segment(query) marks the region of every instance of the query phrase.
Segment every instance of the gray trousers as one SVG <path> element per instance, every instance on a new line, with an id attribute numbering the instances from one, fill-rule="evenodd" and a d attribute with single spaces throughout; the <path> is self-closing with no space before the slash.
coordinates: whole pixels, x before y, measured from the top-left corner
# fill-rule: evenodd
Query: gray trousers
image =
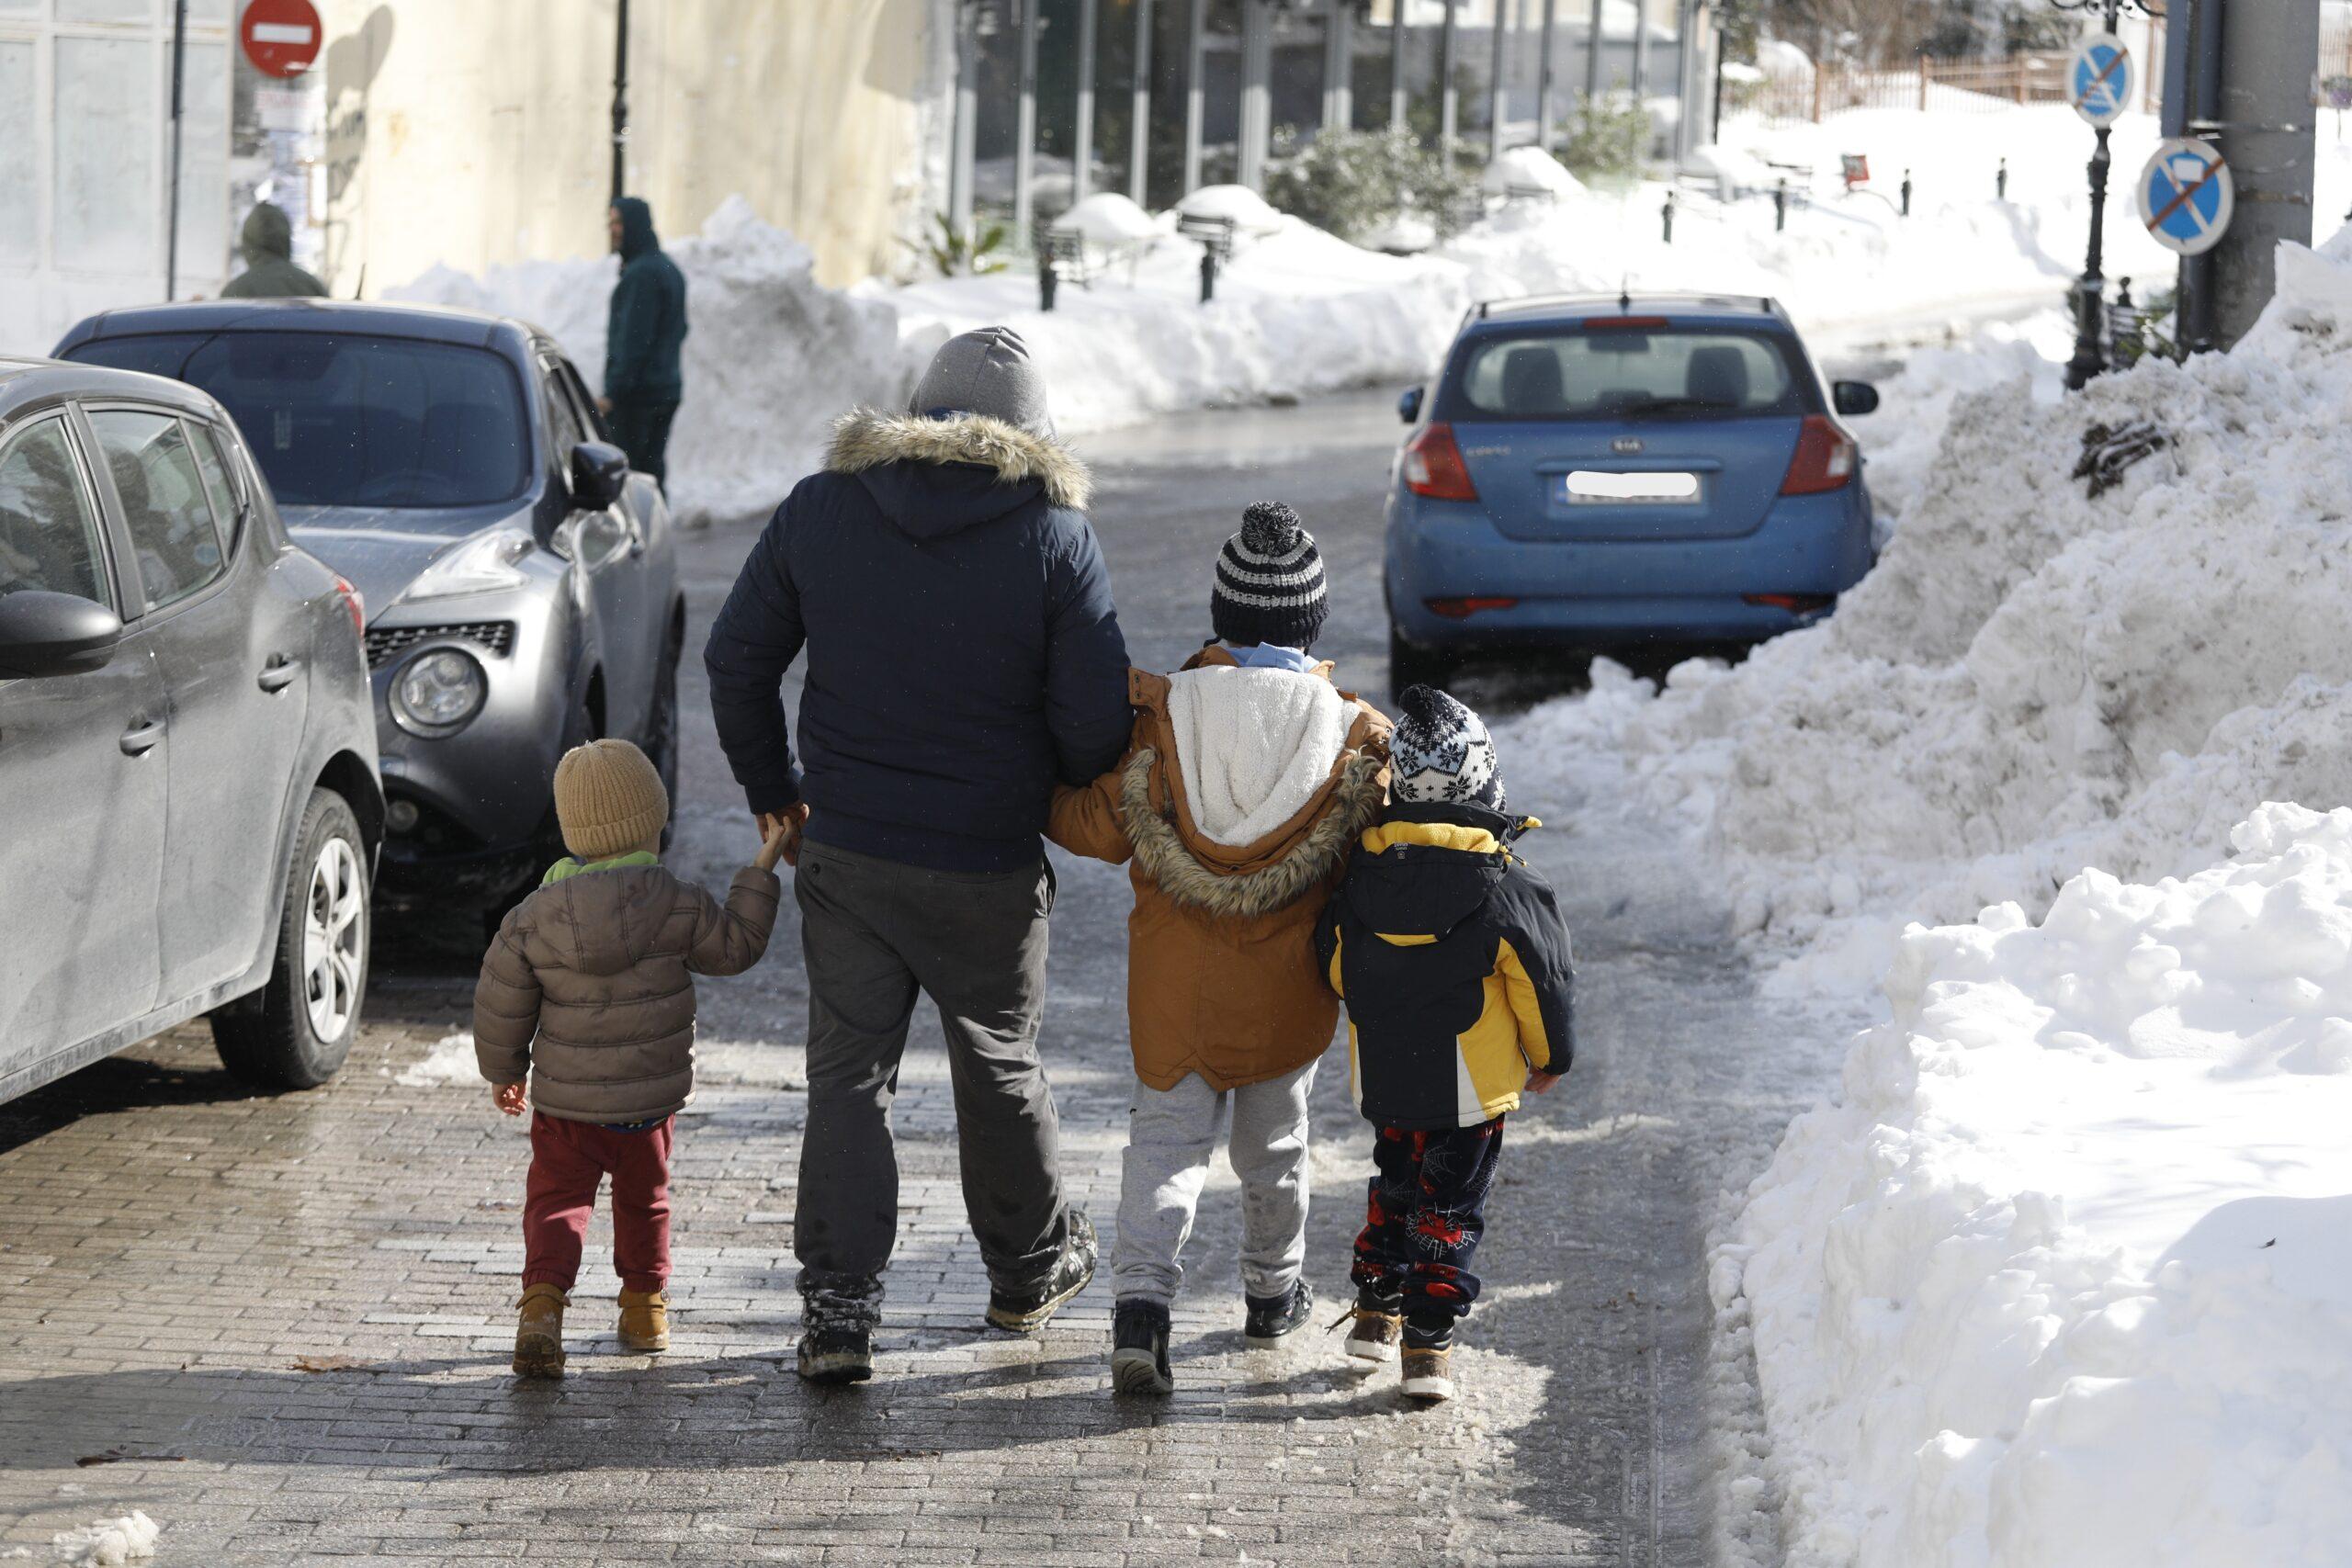
<path id="1" fill-rule="evenodd" d="M 1189 1236 L 1216 1143 L 1229 1130 L 1228 1158 L 1242 1185 L 1243 1224 L 1240 1271 L 1246 1294 L 1265 1298 L 1285 1294 L 1298 1277 L 1305 1257 L 1309 1190 L 1308 1102 L 1317 1062 L 1311 1062 L 1288 1076 L 1220 1093 L 1192 1074 L 1168 1091 L 1136 1083 L 1113 1259 L 1115 1296 L 1170 1304 L 1182 1280 L 1180 1254 Z"/>
<path id="2" fill-rule="evenodd" d="M 1019 1289 L 1035 1283 L 1057 1261 L 1067 1226 L 1057 1165 L 1057 1116 L 1035 1047 L 1043 1009 L 1053 875 L 1046 863 L 1013 874 L 936 873 L 806 841 L 796 875 L 810 1010 L 807 1058 L 808 1109 L 801 1152 L 794 1239 L 808 1315 L 873 1325 L 899 1224 L 899 1175 L 889 1116 L 917 994 L 931 997 L 942 1021 L 957 1121 L 961 1175 L 968 1217 L 992 1284 Z"/>

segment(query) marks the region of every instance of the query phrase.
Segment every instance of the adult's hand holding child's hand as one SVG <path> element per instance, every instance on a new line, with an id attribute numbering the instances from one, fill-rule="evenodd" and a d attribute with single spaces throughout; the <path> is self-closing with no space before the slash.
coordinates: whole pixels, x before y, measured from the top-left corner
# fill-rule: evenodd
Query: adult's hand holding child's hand
<path id="1" fill-rule="evenodd" d="M 810 812 L 807 803 L 799 803 L 780 813 L 758 812 L 756 818 L 764 844 L 754 863 L 762 869 L 773 872 L 779 859 L 786 864 L 797 868 L 803 831 Z"/>
<path id="2" fill-rule="evenodd" d="M 1537 1070 L 1531 1070 L 1525 1087 L 1529 1092 L 1539 1094 L 1546 1093 L 1562 1079 L 1563 1075 Z"/>
<path id="3" fill-rule="evenodd" d="M 526 1085 L 522 1081 L 494 1085 L 492 1090 L 493 1104 L 503 1113 L 510 1116 L 520 1116 L 526 1107 Z"/>

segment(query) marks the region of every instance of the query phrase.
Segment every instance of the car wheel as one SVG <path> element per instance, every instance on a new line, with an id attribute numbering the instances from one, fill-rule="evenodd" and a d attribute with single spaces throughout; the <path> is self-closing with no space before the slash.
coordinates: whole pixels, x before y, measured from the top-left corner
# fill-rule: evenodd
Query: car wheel
<path id="1" fill-rule="evenodd" d="M 1410 687 L 1420 683 L 1442 688 L 1459 670 L 1457 660 L 1442 651 L 1421 648 L 1407 640 L 1392 624 L 1389 630 L 1388 649 L 1390 677 L 1389 687 L 1392 699 Z"/>
<path id="2" fill-rule="evenodd" d="M 339 794 L 313 789 L 296 832 L 272 976 L 262 991 L 212 1013 L 210 1021 L 219 1054 L 230 1072 L 248 1082 L 269 1088 L 303 1089 L 322 1084 L 341 1067 L 356 1035 L 368 978 L 371 922 L 367 852 L 356 818 Z"/>

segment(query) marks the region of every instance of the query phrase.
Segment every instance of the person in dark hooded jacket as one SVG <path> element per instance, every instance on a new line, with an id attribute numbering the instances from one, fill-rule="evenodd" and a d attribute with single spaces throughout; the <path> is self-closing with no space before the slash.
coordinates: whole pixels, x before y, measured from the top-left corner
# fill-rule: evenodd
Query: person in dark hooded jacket
<path id="1" fill-rule="evenodd" d="M 1485 1229 L 1483 1209 L 1498 1171 L 1506 1117 L 1519 1108 L 1521 1089 L 1544 1093 L 1567 1071 L 1573 1051 L 1571 943 L 1550 886 L 1512 851 L 1536 819 L 1509 815 L 1493 743 L 1478 716 L 1442 692 L 1415 685 L 1398 698 L 1402 715 L 1391 737 L 1391 805 L 1381 824 L 1365 831 L 1317 931 L 1318 957 L 1348 1010 L 1351 1077 L 1360 1112 L 1375 1127 L 1374 1170 L 1351 1276 L 1359 1292 L 1347 1351 L 1363 1359 L 1388 1360 L 1403 1337 L 1403 1393 L 1419 1401 L 1452 1397 L 1449 1355 L 1455 1323 L 1468 1313 L 1480 1287 L 1470 1268 Z"/>
<path id="2" fill-rule="evenodd" d="M 705 655 L 718 738 L 754 814 L 806 829 L 792 854 L 809 994 L 808 1097 L 794 1236 L 805 1307 L 798 1366 L 813 1381 L 864 1380 L 899 1216 L 889 1110 L 917 993 L 929 993 L 941 1013 L 955 1088 L 967 1210 L 990 1280 L 989 1323 L 1017 1332 L 1037 1327 L 1091 1279 L 1096 1246 L 1085 1213 L 1065 1202 L 1057 1168 L 1057 1119 L 1037 1055 L 1053 877 L 1040 841 L 1056 784 L 1088 784 L 1122 757 L 1131 727 L 1126 652 L 1086 505 L 1091 481 L 1081 463 L 1055 441 L 1041 379 L 1018 335 L 990 327 L 944 344 L 904 414 L 858 409 L 839 421 L 824 468 L 796 485 L 753 547 L 711 631 Z M 797 768 L 779 684 L 806 649 Z"/>
<path id="3" fill-rule="evenodd" d="M 221 298 L 328 297 L 328 290 L 318 278 L 291 260 L 291 228 L 287 214 L 273 203 L 264 201 L 254 207 L 242 226 L 240 247 L 247 268 L 221 289 Z"/>
<path id="4" fill-rule="evenodd" d="M 610 208 L 609 229 L 613 248 L 622 258 L 621 271 L 609 302 L 605 365 L 600 406 L 613 438 L 628 456 L 632 468 L 650 474 L 666 488 L 666 444 L 683 390 L 681 351 L 687 331 L 685 279 L 660 245 L 648 203 L 636 197 L 622 197 Z"/>

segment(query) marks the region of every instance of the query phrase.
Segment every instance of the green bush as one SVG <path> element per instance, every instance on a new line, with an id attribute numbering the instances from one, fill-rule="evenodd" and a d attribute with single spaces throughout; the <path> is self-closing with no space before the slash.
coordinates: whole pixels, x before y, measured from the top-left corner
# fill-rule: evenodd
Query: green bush
<path id="1" fill-rule="evenodd" d="M 1269 171 L 1266 197 L 1274 207 L 1343 238 L 1357 242 L 1400 215 L 1412 214 L 1426 218 L 1442 237 L 1454 231 L 1464 205 L 1476 192 L 1476 181 L 1432 151 L 1422 147 L 1409 131 L 1394 128 L 1377 130 L 1325 130 L 1303 149 L 1296 149 L 1295 135 L 1286 131 L 1277 141 L 1278 163 Z"/>
<path id="2" fill-rule="evenodd" d="M 1647 110 L 1628 94 L 1616 93 L 1581 104 L 1559 154 L 1561 161 L 1581 179 L 1629 179 L 1639 175 L 1647 159 L 1653 130 Z"/>

